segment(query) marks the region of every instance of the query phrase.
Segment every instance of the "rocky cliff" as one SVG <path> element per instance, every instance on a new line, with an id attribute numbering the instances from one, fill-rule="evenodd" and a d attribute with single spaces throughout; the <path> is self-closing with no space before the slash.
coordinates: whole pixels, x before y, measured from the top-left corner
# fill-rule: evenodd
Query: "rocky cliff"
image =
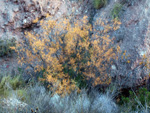
<path id="1" fill-rule="evenodd" d="M 102 26 L 97 26 L 96 21 L 100 18 L 111 23 L 112 18 L 112 14 L 111 14 L 113 10 L 116 6 L 116 4 L 122 4 L 119 10 L 118 17 L 121 22 L 120 29 L 116 31 L 112 31 L 108 33 L 111 39 L 115 40 L 115 44 L 119 44 L 122 51 L 127 51 L 126 54 L 130 56 L 129 58 L 130 62 L 126 64 L 126 61 L 121 60 L 117 62 L 112 65 L 112 76 L 118 79 L 120 84 L 123 84 L 129 86 L 138 85 L 145 82 L 145 77 L 147 77 L 147 74 L 141 65 L 138 64 L 141 62 L 141 59 L 145 53 L 149 54 L 149 46 L 150 14 L 150 0 L 133 0 L 132 2 L 128 0 L 113 0 L 109 1 L 107 5 L 100 9 L 94 9 L 92 0 L 80 0 L 82 1 L 75 0 L 73 1 L 67 0 L 13 0 L 0 0 L 0 38 L 11 38 L 15 37 L 18 40 L 23 39 L 25 31 L 40 31 L 40 24 L 34 22 L 35 19 L 41 20 L 44 19 L 47 14 L 51 15 L 54 19 L 58 20 L 61 18 L 67 18 L 71 17 L 72 20 L 77 20 L 85 15 L 88 15 L 90 23 L 92 23 L 94 29 L 98 30 L 93 32 L 93 34 L 102 29 Z M 0 68 L 3 69 L 7 68 L 7 65 L 13 66 L 16 61 L 12 60 L 10 63 L 10 59 L 8 62 L 1 59 L 1 64 Z"/>

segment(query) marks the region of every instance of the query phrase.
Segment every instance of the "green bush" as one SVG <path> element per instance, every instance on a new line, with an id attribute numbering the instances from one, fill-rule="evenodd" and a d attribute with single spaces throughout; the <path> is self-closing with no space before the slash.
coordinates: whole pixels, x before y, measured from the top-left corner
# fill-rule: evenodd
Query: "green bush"
<path id="1" fill-rule="evenodd" d="M 18 96 L 21 101 L 25 101 L 26 98 L 28 98 L 28 95 L 25 88 L 23 88 L 21 89 L 15 90 L 17 96 L 17 98 Z"/>
<path id="2" fill-rule="evenodd" d="M 117 3 L 117 5 L 116 3 L 112 11 L 111 12 L 112 19 L 119 19 L 119 15 L 121 10 L 122 10 L 122 4 Z"/>
<path id="3" fill-rule="evenodd" d="M 96 9 L 100 9 L 101 8 L 107 4 L 107 0 L 94 0 L 94 6 Z"/>
<path id="4" fill-rule="evenodd" d="M 120 104 L 124 105 L 129 108 L 135 111 L 135 110 L 140 109 L 141 109 L 146 106 L 148 106 L 146 105 L 150 106 L 150 92 L 145 88 L 140 88 L 139 90 L 135 92 L 131 91 L 128 92 L 130 93 L 129 97 L 125 97 L 123 96 L 122 95 Z"/>
<path id="5" fill-rule="evenodd" d="M 76 84 L 80 89 L 83 88 L 87 88 L 88 83 L 87 85 L 86 81 L 86 79 L 85 81 L 83 74 L 82 76 L 82 72 L 77 74 L 77 75 L 76 77 L 76 73 L 73 69 L 73 68 L 68 69 L 70 68 L 66 65 L 63 65 L 64 69 L 63 70 L 65 74 L 67 74 L 72 78 L 73 78 L 76 83 Z"/>
<path id="6" fill-rule="evenodd" d="M 23 80 L 22 81 L 20 76 L 10 77 L 12 76 L 6 76 L 2 77 L 2 79 L 0 81 L 0 95 L 8 96 L 9 95 L 9 91 L 14 90 L 16 90 L 23 86 L 24 83 Z"/>
<path id="7" fill-rule="evenodd" d="M 16 39 L 14 38 L 10 39 L 3 39 L 5 40 L 0 39 L 0 57 L 7 56 L 12 56 L 12 54 L 14 50 L 13 51 L 10 47 L 14 46 L 17 44 L 15 43 Z"/>

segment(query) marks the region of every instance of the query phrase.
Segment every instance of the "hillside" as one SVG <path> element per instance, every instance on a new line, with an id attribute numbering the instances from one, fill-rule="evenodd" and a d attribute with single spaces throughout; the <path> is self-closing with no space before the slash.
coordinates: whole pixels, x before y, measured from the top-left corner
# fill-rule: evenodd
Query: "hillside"
<path id="1" fill-rule="evenodd" d="M 121 108 L 126 105 L 119 104 L 123 101 L 129 104 L 133 104 L 134 110 L 138 112 L 148 112 L 149 108 L 149 89 L 150 91 L 149 74 L 150 64 L 149 60 L 150 50 L 149 52 L 150 36 L 150 1 L 148 0 L 54 0 L 0 0 L 0 78 L 1 82 L 0 87 L 1 100 L 7 105 L 7 100 L 7 93 L 5 93 L 5 87 L 13 99 L 17 92 L 19 90 L 23 91 L 22 97 L 17 97 L 18 101 L 23 102 L 23 106 L 27 106 L 28 109 L 39 107 L 37 111 L 49 113 L 51 111 L 47 108 L 43 109 L 43 105 L 36 105 L 31 102 L 29 106 L 29 100 L 23 96 L 32 90 L 34 92 L 42 90 L 39 87 L 43 88 L 46 99 L 51 98 L 47 93 L 50 91 L 55 94 L 53 98 L 57 99 L 59 98 L 63 105 L 66 98 L 71 98 L 70 101 L 75 102 L 75 104 L 80 103 L 78 95 L 74 94 L 74 91 L 80 92 L 81 97 L 85 93 L 86 97 L 84 98 L 87 102 L 83 108 L 84 112 L 93 112 L 95 104 L 90 108 L 92 101 L 87 99 L 92 98 L 94 103 L 96 103 L 95 98 L 99 97 L 97 93 L 104 93 L 100 96 L 99 105 L 104 101 L 100 99 L 108 100 L 105 105 L 96 111 L 94 112 L 121 112 Z M 53 112 L 59 112 L 63 109 L 65 113 L 73 112 L 77 112 L 68 106 L 59 105 L 60 109 Z M 134 105 L 137 104 L 133 98 L 136 94 L 142 104 L 137 105 L 137 110 Z M 145 96 L 147 100 L 147 104 L 143 104 L 141 101 L 140 93 Z M 115 94 L 110 90 L 115 83 Z M 57 107 L 53 101 L 48 101 L 53 104 L 52 110 Z M 71 95 L 75 95 L 78 101 L 74 101 Z M 92 97 L 92 89 L 96 93 L 94 97 Z M 82 112 L 82 110 L 77 107 L 78 112 Z M 109 105 L 110 110 L 106 111 Z M 18 81 L 22 81 L 23 83 L 18 83 Z M 43 100 L 45 105 L 47 101 Z M 106 95 L 108 91 L 110 95 Z M 65 96 L 67 94 L 71 94 L 69 96 Z M 65 98 L 59 97 L 63 95 Z M 21 78 L 14 78 L 19 76 Z M 145 95 L 144 91 L 148 93 Z M 132 100 L 130 103 L 128 99 Z M 128 111 L 131 112 L 133 108 Z M 85 88 L 87 92 L 83 90 Z"/>

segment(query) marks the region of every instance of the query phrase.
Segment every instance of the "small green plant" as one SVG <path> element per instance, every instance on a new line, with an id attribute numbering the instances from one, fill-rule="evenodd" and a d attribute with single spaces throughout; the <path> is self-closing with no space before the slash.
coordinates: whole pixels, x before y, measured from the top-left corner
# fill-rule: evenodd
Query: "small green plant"
<path id="1" fill-rule="evenodd" d="M 117 5 L 116 3 L 112 11 L 111 12 L 112 19 L 119 19 L 120 12 L 122 9 L 122 4 L 117 3 Z"/>
<path id="2" fill-rule="evenodd" d="M 121 96 L 121 103 L 119 104 L 124 104 L 126 106 L 130 106 L 133 111 L 134 109 L 134 111 L 138 109 L 142 109 L 141 108 L 146 106 L 147 104 L 149 107 L 150 103 L 150 92 L 145 88 L 140 88 L 139 90 L 135 92 L 131 91 L 128 92 L 130 93 L 129 97 L 127 97 Z"/>
<path id="3" fill-rule="evenodd" d="M 100 9 L 101 8 L 107 4 L 107 0 L 94 0 L 94 6 L 96 9 Z"/>
<path id="4" fill-rule="evenodd" d="M 12 76 L 6 76 L 2 77 L 2 79 L 0 81 L 0 95 L 4 95 L 7 96 L 8 95 L 10 90 L 13 89 L 11 90 L 16 90 L 20 88 L 24 83 L 23 80 L 21 80 L 20 76 L 10 77 Z"/>
<path id="5" fill-rule="evenodd" d="M 68 73 L 69 76 L 73 78 L 77 86 L 81 89 L 82 88 L 86 88 L 88 84 L 86 83 L 86 79 L 85 81 L 83 74 L 82 76 L 82 73 L 78 73 L 76 77 L 75 72 L 73 69 L 74 68 L 70 68 L 69 70 L 68 66 L 64 65 L 63 67 L 65 68 L 63 70 L 66 75 Z"/>
<path id="6" fill-rule="evenodd" d="M 21 88 L 23 89 L 19 89 L 15 90 L 16 95 L 18 96 L 20 100 L 25 101 L 26 98 L 28 98 L 28 95 L 25 88 Z"/>
<path id="7" fill-rule="evenodd" d="M 7 56 L 12 56 L 12 54 L 14 50 L 11 49 L 11 47 L 13 47 L 17 44 L 15 43 L 16 39 L 14 38 L 10 39 L 3 39 L 5 40 L 0 39 L 0 57 Z"/>

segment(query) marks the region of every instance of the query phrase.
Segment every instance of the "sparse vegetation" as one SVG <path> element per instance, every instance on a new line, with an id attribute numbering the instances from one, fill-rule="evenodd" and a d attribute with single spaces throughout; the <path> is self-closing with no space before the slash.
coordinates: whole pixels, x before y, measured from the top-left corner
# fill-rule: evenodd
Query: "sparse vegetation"
<path id="1" fill-rule="evenodd" d="M 120 14 L 120 13 L 122 9 L 123 5 L 122 7 L 122 4 L 118 3 L 117 2 L 111 12 L 112 19 L 117 19 L 118 21 Z"/>
<path id="2" fill-rule="evenodd" d="M 141 111 L 145 109 L 145 110 L 148 109 L 147 110 L 150 108 L 147 108 L 150 104 L 150 93 L 147 89 L 143 87 L 144 88 L 141 88 L 137 90 L 134 91 L 132 90 L 129 91 L 129 97 L 121 96 L 121 99 L 120 104 L 124 106 L 125 106 L 126 109 L 123 110 L 127 111 L 128 109 L 128 112 L 141 110 Z"/>
<path id="3" fill-rule="evenodd" d="M 9 91 L 13 89 L 14 90 L 16 90 L 22 87 L 22 85 L 24 85 L 23 79 L 22 81 L 20 77 L 21 76 L 10 77 L 12 76 L 3 76 L 0 81 L 0 95 L 3 96 L 1 95 L 5 96 L 9 96 L 10 91 L 9 93 Z M 21 91 L 18 91 L 18 94 L 21 94 Z"/>
<path id="4" fill-rule="evenodd" d="M 27 87 L 26 90 L 25 88 L 26 94 L 24 94 L 24 98 L 23 103 L 24 101 L 27 105 L 23 108 L 11 109 L 5 108 L 1 108 L 1 111 L 8 111 L 6 112 L 14 111 L 15 113 L 24 112 L 38 111 L 40 113 L 56 113 L 60 112 L 67 113 L 74 113 L 79 112 L 79 113 L 83 112 L 90 113 L 109 112 L 107 113 L 116 112 L 117 110 L 117 106 L 111 98 L 113 96 L 110 94 L 101 94 L 94 90 L 88 95 L 86 90 L 83 89 L 80 93 L 74 92 L 72 92 L 64 97 L 59 96 L 58 94 L 52 95 L 52 93 L 47 91 L 46 91 L 45 87 L 41 86 L 38 84 L 34 85 L 36 86 Z M 17 94 L 16 97 L 12 97 L 15 99 L 18 99 Z M 20 110 L 22 111 L 19 111 Z"/>
<path id="5" fill-rule="evenodd" d="M 7 56 L 12 56 L 14 50 L 11 49 L 11 47 L 16 45 L 15 40 L 16 42 L 15 38 L 11 38 L 13 39 L 0 39 L 0 57 Z"/>
<path id="6" fill-rule="evenodd" d="M 4 112 L 8 112 L 21 113 L 19 112 L 25 113 L 38 111 L 36 112 L 41 113 L 57 113 L 59 112 L 68 113 L 72 112 L 73 113 L 79 112 L 80 113 L 84 112 L 89 113 L 96 113 L 105 112 L 109 113 L 124 112 L 139 112 L 143 111 L 144 113 L 148 112 L 149 108 L 148 108 L 150 100 L 150 93 L 146 88 L 142 88 L 139 90 L 134 91 L 136 92 L 130 91 L 129 97 L 127 97 L 121 96 L 120 100 L 121 104 L 115 103 L 115 98 L 118 94 L 116 86 L 109 87 L 106 92 L 107 93 L 101 93 L 93 89 L 91 92 L 87 93 L 87 90 L 83 89 L 81 89 L 80 93 L 74 91 L 69 94 L 67 94 L 63 97 L 57 94 L 53 95 L 54 94 L 50 91 L 46 90 L 44 86 L 42 86 L 38 83 L 34 84 L 36 85 L 29 85 L 21 84 L 24 86 L 20 89 L 19 87 L 17 90 L 10 89 L 9 93 L 9 97 L 1 98 L 0 107 L 0 111 L 4 113 Z M 20 95 L 17 95 L 19 91 Z M 8 104 L 9 108 L 6 106 Z M 4 108 L 4 104 L 5 102 L 5 106 Z"/>
<path id="7" fill-rule="evenodd" d="M 96 9 L 100 9 L 101 8 L 107 4 L 107 0 L 94 0 L 94 6 Z"/>

